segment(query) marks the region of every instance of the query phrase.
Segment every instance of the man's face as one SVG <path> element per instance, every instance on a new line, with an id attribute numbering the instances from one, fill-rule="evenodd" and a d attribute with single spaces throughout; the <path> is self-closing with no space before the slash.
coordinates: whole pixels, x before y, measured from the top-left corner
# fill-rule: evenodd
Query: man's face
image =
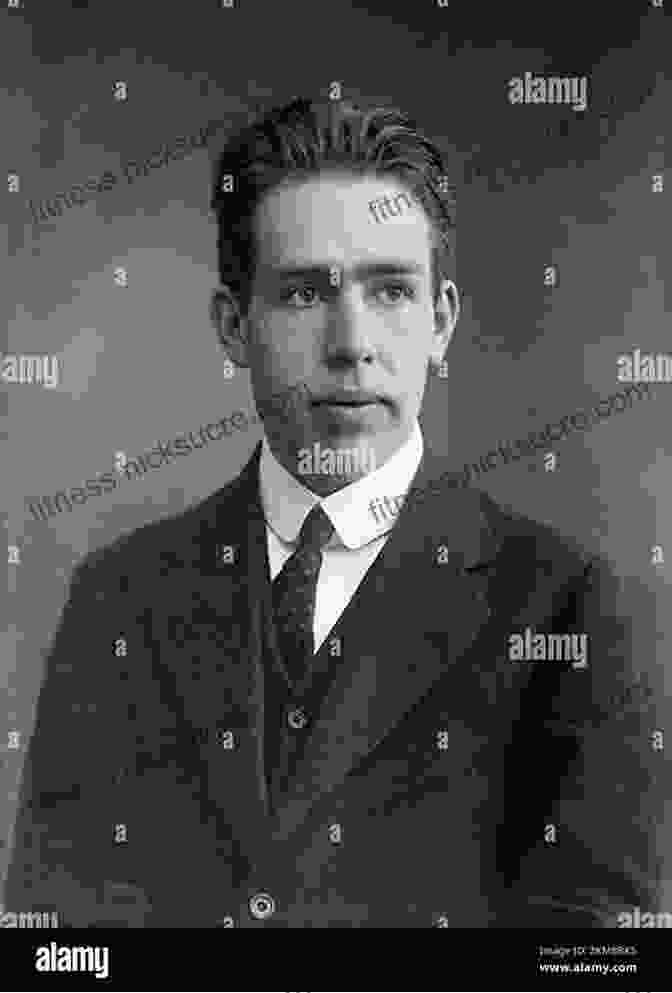
<path id="1" fill-rule="evenodd" d="M 457 305 L 453 283 L 448 284 L 447 322 L 438 333 L 432 297 L 430 224 L 420 207 L 406 199 L 392 200 L 405 190 L 393 181 L 332 175 L 274 189 L 261 201 L 256 214 L 257 263 L 248 315 L 244 325 L 246 363 L 250 366 L 254 396 L 272 450 L 289 471 L 316 492 L 327 493 L 380 466 L 408 439 L 423 401 L 428 358 L 440 361 L 453 329 Z M 339 474 L 309 473 L 298 468 L 301 451 L 311 450 L 317 441 L 323 450 L 358 450 L 369 455 L 363 470 L 341 459 Z M 373 210 L 369 204 L 386 196 L 397 205 L 398 216 Z M 348 391 L 364 391 L 365 397 L 348 397 Z"/>

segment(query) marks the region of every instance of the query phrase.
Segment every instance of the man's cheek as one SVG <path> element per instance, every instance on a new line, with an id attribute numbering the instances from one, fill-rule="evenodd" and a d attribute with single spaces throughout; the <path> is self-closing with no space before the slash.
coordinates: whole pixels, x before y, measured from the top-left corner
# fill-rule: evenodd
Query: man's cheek
<path id="1" fill-rule="evenodd" d="M 312 400 L 312 394 L 305 383 L 300 383 L 288 389 L 284 399 L 283 412 L 284 417 L 289 417 L 292 412 L 296 412 L 301 413 L 310 407 Z"/>

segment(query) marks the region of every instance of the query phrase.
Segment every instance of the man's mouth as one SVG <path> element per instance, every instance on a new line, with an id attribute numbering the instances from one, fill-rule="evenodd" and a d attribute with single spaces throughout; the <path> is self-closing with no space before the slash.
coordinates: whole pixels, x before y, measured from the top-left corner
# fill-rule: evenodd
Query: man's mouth
<path id="1" fill-rule="evenodd" d="M 340 391 L 335 391 L 313 400 L 313 404 L 317 406 L 342 407 L 363 407 L 375 405 L 381 402 L 381 397 L 371 391 L 355 390 L 344 390 Z"/>

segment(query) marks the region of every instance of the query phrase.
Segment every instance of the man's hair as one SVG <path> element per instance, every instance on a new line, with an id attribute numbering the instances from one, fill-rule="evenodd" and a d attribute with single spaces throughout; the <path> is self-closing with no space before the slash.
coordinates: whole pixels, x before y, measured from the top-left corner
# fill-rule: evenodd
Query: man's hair
<path id="1" fill-rule="evenodd" d="M 229 286 L 238 299 L 243 315 L 248 315 L 256 261 L 254 223 L 255 210 L 265 194 L 285 182 L 304 182 L 325 172 L 388 177 L 410 192 L 423 206 L 432 230 L 432 294 L 436 301 L 441 278 L 455 278 L 455 200 L 444 191 L 449 180 L 442 153 L 434 143 L 418 131 L 413 120 L 396 108 L 362 109 L 347 101 L 318 101 L 299 98 L 284 106 L 276 107 L 229 137 L 215 164 L 212 206 L 218 221 L 217 253 L 221 282 Z"/>

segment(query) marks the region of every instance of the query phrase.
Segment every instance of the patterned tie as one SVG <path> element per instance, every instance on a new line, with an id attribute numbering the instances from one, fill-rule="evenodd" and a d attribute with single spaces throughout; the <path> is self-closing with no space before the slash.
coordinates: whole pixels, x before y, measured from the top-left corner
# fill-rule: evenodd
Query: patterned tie
<path id="1" fill-rule="evenodd" d="M 272 584 L 272 596 L 278 642 L 291 680 L 294 686 L 302 680 L 308 664 L 312 661 L 314 649 L 313 625 L 317 580 L 323 557 L 322 550 L 333 534 L 334 528 L 328 517 L 319 505 L 315 505 L 306 518 L 299 533 L 297 548 L 287 560 Z"/>

